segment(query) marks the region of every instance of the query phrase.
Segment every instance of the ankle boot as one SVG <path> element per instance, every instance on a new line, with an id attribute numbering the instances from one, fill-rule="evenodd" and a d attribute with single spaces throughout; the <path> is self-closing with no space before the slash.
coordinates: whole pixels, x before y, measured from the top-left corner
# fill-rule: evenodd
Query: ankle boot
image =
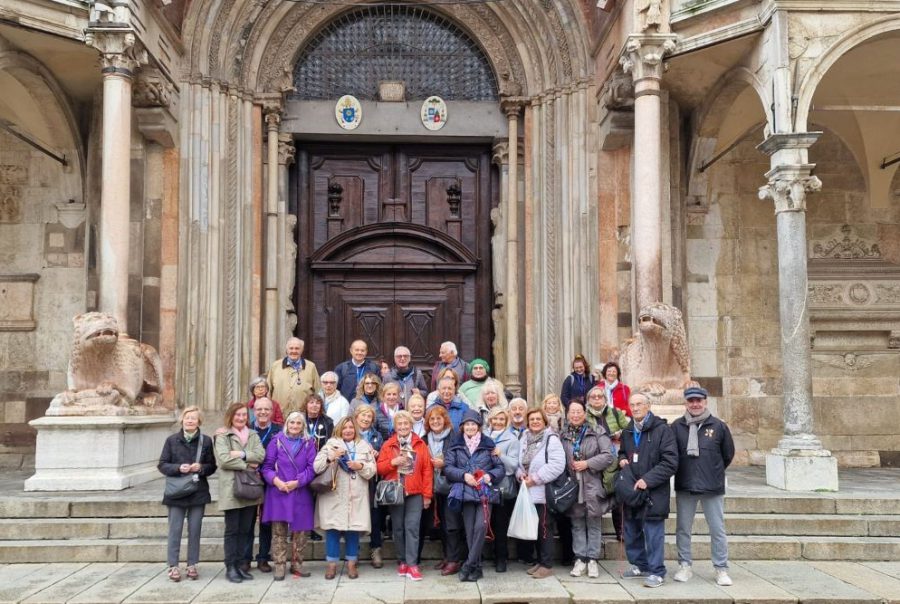
<path id="1" fill-rule="evenodd" d="M 337 563 L 333 562 L 329 562 L 326 567 L 325 578 L 327 580 L 332 580 L 335 578 L 337 570 Z"/>
<path id="2" fill-rule="evenodd" d="M 347 561 L 347 565 L 348 577 L 350 579 L 357 579 L 359 575 L 358 572 L 358 566 L 357 561 Z"/>
<path id="3" fill-rule="evenodd" d="M 242 583 L 243 579 L 239 572 L 237 568 L 233 566 L 227 566 L 226 569 L 226 577 L 229 582 L 236 583 Z"/>
<path id="4" fill-rule="evenodd" d="M 306 532 L 294 532 L 292 535 L 292 557 L 290 570 L 293 575 L 300 577 L 310 577 L 311 573 L 304 571 L 302 567 L 303 561 L 303 552 L 307 543 L 308 536 Z"/>
<path id="5" fill-rule="evenodd" d="M 274 571 L 273 578 L 276 581 L 280 581 L 284 580 L 286 575 L 286 571 L 285 564 L 281 563 L 276 563 L 274 567 Z"/>
<path id="6" fill-rule="evenodd" d="M 381 551 L 381 547 L 372 549 L 371 554 L 371 563 L 374 568 L 383 568 L 383 560 Z"/>

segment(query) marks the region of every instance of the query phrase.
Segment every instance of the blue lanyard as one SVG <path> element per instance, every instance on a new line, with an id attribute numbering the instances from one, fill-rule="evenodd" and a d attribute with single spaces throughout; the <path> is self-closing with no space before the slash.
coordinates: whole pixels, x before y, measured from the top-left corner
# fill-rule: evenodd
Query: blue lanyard
<path id="1" fill-rule="evenodd" d="M 363 364 L 357 367 L 355 365 L 356 371 L 357 382 L 359 382 L 364 374 L 365 370 L 365 361 Z"/>
<path id="2" fill-rule="evenodd" d="M 577 454 L 580 450 L 581 443 L 586 432 L 586 426 L 582 426 L 580 433 L 573 445 L 573 453 Z"/>
<path id="3" fill-rule="evenodd" d="M 355 460 L 356 451 L 356 447 L 355 443 L 351 446 L 350 442 L 345 442 L 346 448 L 349 454 L 350 460 Z"/>
<path id="4" fill-rule="evenodd" d="M 634 429 L 633 433 L 633 437 L 635 448 L 639 448 L 641 439 L 642 437 L 642 432 L 637 430 L 638 429 Z"/>

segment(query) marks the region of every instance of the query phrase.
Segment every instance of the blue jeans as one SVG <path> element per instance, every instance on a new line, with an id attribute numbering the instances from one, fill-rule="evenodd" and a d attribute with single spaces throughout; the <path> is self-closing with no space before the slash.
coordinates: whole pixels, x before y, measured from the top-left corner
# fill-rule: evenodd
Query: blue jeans
<path id="1" fill-rule="evenodd" d="M 624 538 L 627 558 L 630 563 L 645 572 L 662 577 L 666 576 L 666 569 L 664 564 L 665 528 L 663 520 L 651 520 L 635 519 L 626 517 L 624 521 Z"/>
<path id="2" fill-rule="evenodd" d="M 340 542 L 342 535 L 345 541 L 346 545 L 345 559 L 349 561 L 358 561 L 360 533 L 356 531 L 342 531 L 330 529 L 325 532 L 326 558 L 326 562 L 336 562 L 340 560 Z"/>

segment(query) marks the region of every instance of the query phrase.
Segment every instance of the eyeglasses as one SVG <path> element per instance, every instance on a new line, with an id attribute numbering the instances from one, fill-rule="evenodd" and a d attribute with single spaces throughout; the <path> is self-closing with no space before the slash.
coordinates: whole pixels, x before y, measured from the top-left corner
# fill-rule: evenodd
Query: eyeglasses
<path id="1" fill-rule="evenodd" d="M 336 381 L 328 380 L 322 380 L 321 383 L 324 384 L 334 384 L 338 383 Z"/>
<path id="2" fill-rule="evenodd" d="M 409 358 L 412 356 L 408 354 L 399 354 L 394 356 L 397 358 Z"/>
<path id="3" fill-rule="evenodd" d="M 649 406 L 649 403 L 648 403 L 644 401 L 640 401 L 638 402 L 633 402 L 629 403 L 629 407 L 634 407 Z"/>
<path id="4" fill-rule="evenodd" d="M 599 394 L 589 395 L 589 399 L 603 399 L 606 398 L 602 395 Z"/>
<path id="5" fill-rule="evenodd" d="M 369 381 L 363 383 L 365 384 L 363 385 L 367 386 L 372 385 L 377 386 L 377 382 Z"/>

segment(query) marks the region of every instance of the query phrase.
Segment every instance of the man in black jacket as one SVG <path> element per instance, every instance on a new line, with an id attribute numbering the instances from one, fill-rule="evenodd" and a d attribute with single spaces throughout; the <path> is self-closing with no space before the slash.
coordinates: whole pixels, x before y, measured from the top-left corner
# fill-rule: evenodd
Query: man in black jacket
<path id="1" fill-rule="evenodd" d="M 678 452 L 674 436 L 664 420 L 652 414 L 648 396 L 640 392 L 633 392 L 628 400 L 633 415 L 631 423 L 622 431 L 618 465 L 623 468 L 628 464 L 635 479 L 634 489 L 648 490 L 649 496 L 642 507 L 625 506 L 624 537 L 627 557 L 632 566 L 622 574 L 623 578 L 644 578 L 644 586 L 657 588 L 663 584 L 666 571 L 664 563 L 665 530 L 664 524 L 669 514 L 670 479 L 678 468 Z"/>
<path id="2" fill-rule="evenodd" d="M 677 518 L 676 540 L 680 568 L 673 577 L 675 581 L 686 582 L 692 577 L 691 533 L 698 502 L 702 504 L 703 512 L 708 525 L 711 542 L 711 555 L 716 574 L 716 583 L 721 586 L 729 586 L 733 583 L 728 573 L 728 559 L 727 538 L 724 527 L 725 471 L 733 459 L 735 451 L 732 436 L 728 427 L 723 421 L 711 415 L 707 407 L 707 390 L 696 386 L 685 389 L 686 409 L 684 416 L 674 421 L 671 428 L 677 442 L 679 457 L 679 464 L 675 479 Z"/>

